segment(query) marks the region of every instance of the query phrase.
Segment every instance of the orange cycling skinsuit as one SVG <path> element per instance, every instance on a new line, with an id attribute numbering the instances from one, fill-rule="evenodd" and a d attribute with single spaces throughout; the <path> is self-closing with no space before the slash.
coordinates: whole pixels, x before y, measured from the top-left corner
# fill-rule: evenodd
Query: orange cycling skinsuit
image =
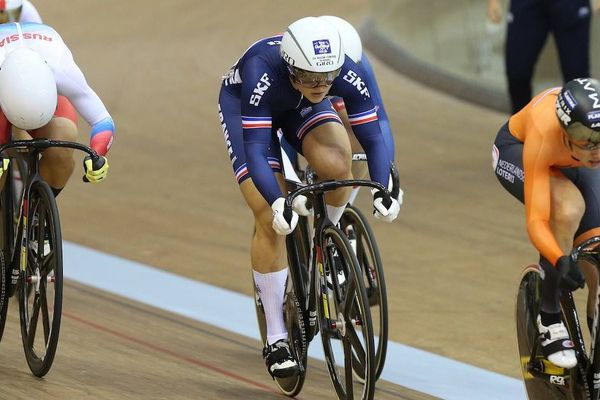
<path id="1" fill-rule="evenodd" d="M 600 82 L 590 78 L 578 78 L 568 82 L 561 88 L 551 88 L 539 94 L 522 109 L 511 117 L 498 132 L 493 148 L 493 165 L 496 176 L 505 189 L 525 205 L 527 230 L 531 241 L 540 254 L 541 296 L 540 312 L 537 321 L 544 356 L 556 365 L 565 368 L 572 368 L 577 362 L 569 334 L 561 320 L 560 297 L 561 288 L 573 290 L 583 286 L 585 280 L 578 266 L 566 252 L 568 247 L 600 234 Z"/>
<path id="2" fill-rule="evenodd" d="M 556 115 L 556 99 L 561 87 L 556 87 L 545 91 L 535 97 L 527 106 L 510 118 L 509 123 L 503 126 L 498 134 L 493 150 L 494 169 L 499 180 L 505 188 L 525 205 L 527 230 L 532 243 L 542 256 L 553 265 L 564 253 L 560 248 L 550 228 L 550 176 L 562 174 L 572 181 L 581 191 L 587 205 L 585 213 L 576 235 L 576 244 L 594 235 L 600 234 L 600 210 L 595 203 L 600 197 L 600 171 L 583 167 L 582 163 L 573 157 L 561 125 Z"/>

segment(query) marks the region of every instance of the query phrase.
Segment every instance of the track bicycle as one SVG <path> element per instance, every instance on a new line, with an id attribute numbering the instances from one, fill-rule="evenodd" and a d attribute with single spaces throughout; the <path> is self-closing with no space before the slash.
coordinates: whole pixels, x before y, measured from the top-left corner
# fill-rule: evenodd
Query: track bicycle
<path id="1" fill-rule="evenodd" d="M 275 378 L 280 390 L 290 397 L 299 393 L 304 383 L 306 373 L 308 345 L 319 331 L 322 341 L 330 378 L 339 399 L 373 399 L 375 387 L 375 351 L 369 302 L 358 260 L 345 234 L 327 218 L 325 193 L 345 186 L 366 186 L 383 190 L 389 201 L 389 193 L 378 183 L 366 180 L 347 180 L 343 181 L 325 181 L 308 185 L 288 181 L 293 187 L 286 199 L 285 212 L 290 217 L 294 198 L 305 194 L 314 205 L 314 235 L 306 236 L 298 228 L 286 238 L 289 267 L 288 282 L 284 306 L 284 318 L 288 329 L 290 346 L 299 363 L 300 374 L 289 378 Z M 262 338 L 267 338 L 261 299 L 256 295 L 256 307 Z M 353 380 L 354 369 L 360 369 L 365 380 L 361 383 Z M 310 248 L 303 242 L 308 237 L 312 238 Z M 307 247 L 311 251 L 306 254 Z"/>
<path id="2" fill-rule="evenodd" d="M 383 265 L 375 236 L 368 220 L 360 209 L 348 202 L 340 221 L 340 227 L 347 236 L 356 255 L 362 272 L 371 310 L 376 350 L 376 379 L 380 377 L 384 367 L 387 350 L 389 324 L 386 285 Z M 298 256 L 301 265 L 308 265 L 310 257 L 311 228 L 309 224 L 309 218 L 300 216 L 296 229 L 292 234 L 300 245 L 298 249 Z M 296 167 L 296 174 L 307 184 L 315 183 L 318 179 L 309 164 L 303 169 Z M 397 199 L 399 192 L 399 175 L 393 162 L 391 166 L 392 190 L 391 196 Z M 353 153 L 351 162 L 367 162 L 366 153 Z M 355 373 L 358 379 L 364 379 L 360 363 L 356 362 Z"/>
<path id="3" fill-rule="evenodd" d="M 42 151 L 52 147 L 70 148 L 82 151 L 90 155 L 95 169 L 100 168 L 105 161 L 92 149 L 76 142 L 40 139 L 12 141 L 0 147 L 0 153 L 11 160 L 0 195 L 2 247 L 0 254 L 0 264 L 2 280 L 0 287 L 0 339 L 5 324 L 9 297 L 18 295 L 22 342 L 26 359 L 31 372 L 36 376 L 42 377 L 50 370 L 56 353 L 61 321 L 63 285 L 63 266 L 62 241 L 58 210 L 53 192 L 39 174 L 39 163 Z M 20 197 L 16 195 L 11 168 L 19 167 L 23 183 Z"/>
<path id="4" fill-rule="evenodd" d="M 581 327 L 572 292 L 563 288 L 561 295 L 562 318 L 574 344 L 578 363 L 573 369 L 559 368 L 543 357 L 536 321 L 539 311 L 541 299 L 541 266 L 532 264 L 524 269 L 518 290 L 515 315 L 518 349 L 521 361 L 521 370 L 529 400 L 565 399 L 582 400 L 600 400 L 600 327 L 599 322 L 600 302 L 597 298 L 590 344 L 588 352 L 585 344 Z M 571 254 L 573 261 L 586 260 L 591 262 L 600 274 L 600 254 L 597 246 L 600 242 L 600 236 L 596 236 L 577 246 Z"/>

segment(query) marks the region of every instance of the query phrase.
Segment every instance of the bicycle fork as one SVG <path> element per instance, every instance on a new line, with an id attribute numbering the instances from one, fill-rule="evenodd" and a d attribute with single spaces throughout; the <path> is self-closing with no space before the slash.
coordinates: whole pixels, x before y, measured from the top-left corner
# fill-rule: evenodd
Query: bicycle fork
<path id="1" fill-rule="evenodd" d="M 13 296 L 16 290 L 21 271 L 24 272 L 27 264 L 27 223 L 28 201 L 28 196 L 22 202 L 22 206 L 19 211 L 19 215 L 16 222 L 17 230 L 15 233 L 14 244 L 15 253 L 8 255 L 12 258 L 10 260 L 11 270 L 11 281 L 10 285 L 9 296 Z M 17 253 L 17 244 L 20 237 L 20 245 Z M 19 255 L 18 259 L 15 258 L 18 253 Z"/>

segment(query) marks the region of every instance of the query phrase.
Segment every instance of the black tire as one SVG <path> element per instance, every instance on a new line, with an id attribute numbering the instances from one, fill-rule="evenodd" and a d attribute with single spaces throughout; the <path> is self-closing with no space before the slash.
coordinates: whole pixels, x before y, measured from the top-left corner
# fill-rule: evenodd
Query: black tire
<path id="1" fill-rule="evenodd" d="M 357 259 L 344 233 L 337 227 L 329 226 L 324 229 L 322 247 L 324 272 L 330 274 L 327 279 L 323 273 L 315 283 L 318 300 L 318 321 L 330 378 L 339 399 L 350 400 L 357 398 L 364 400 L 373 399 L 375 388 L 375 351 L 369 303 Z M 357 359 L 365 372 L 362 384 L 355 385 L 353 377 Z M 336 363 L 336 354 L 343 354 L 343 363 Z M 360 392 L 359 397 L 355 397 L 355 392 Z M 361 388 L 355 391 L 355 386 Z"/>
<path id="2" fill-rule="evenodd" d="M 53 193 L 46 183 L 41 181 L 33 184 L 31 188 L 27 224 L 27 239 L 24 244 L 27 248 L 26 267 L 21 273 L 19 294 L 21 333 L 25 356 L 30 369 L 35 376 L 42 377 L 50 370 L 55 356 L 58 343 L 62 311 L 63 273 L 62 240 L 58 211 Z"/>
<path id="3" fill-rule="evenodd" d="M 536 322 L 541 298 L 541 283 L 540 270 L 536 264 L 528 267 L 523 271 L 516 300 L 515 317 L 517 336 L 517 342 L 522 375 L 529 400 L 547 400 L 582 399 L 587 397 L 583 394 L 578 392 L 580 386 L 574 385 L 561 386 L 552 384 L 542 379 L 534 377 L 529 371 L 529 364 L 534 345 L 537 347 L 533 362 L 545 369 L 548 373 L 553 373 L 564 376 L 572 382 L 576 382 L 578 378 L 576 369 L 565 371 L 551 364 L 543 357 L 539 343 L 537 326 Z"/>
<path id="4" fill-rule="evenodd" d="M 0 253 L 0 341 L 2 338 L 6 320 L 8 307 L 10 286 L 11 264 L 11 248 L 13 244 L 13 230 L 14 232 L 13 209 L 14 205 L 13 200 L 13 187 L 11 178 L 11 169 L 9 168 L 5 182 L 0 195 L 0 207 L 1 211 L 0 220 L 0 233 L 2 237 L 0 241 L 1 246 Z"/>
<path id="5" fill-rule="evenodd" d="M 375 375 L 378 380 L 384 368 L 387 350 L 389 326 L 387 296 L 383 265 L 374 234 L 364 214 L 356 207 L 348 205 L 344 211 L 341 221 L 341 227 L 348 237 L 352 245 L 352 239 L 356 245 L 355 251 L 362 274 L 371 310 L 371 315 L 373 324 L 376 350 Z M 360 379 L 364 379 L 361 368 L 357 368 L 355 372 Z"/>

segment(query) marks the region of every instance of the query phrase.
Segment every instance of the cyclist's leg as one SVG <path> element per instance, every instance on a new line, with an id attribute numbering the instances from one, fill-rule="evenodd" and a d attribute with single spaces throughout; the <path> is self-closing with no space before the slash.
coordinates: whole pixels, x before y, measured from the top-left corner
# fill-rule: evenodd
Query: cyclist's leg
<path id="1" fill-rule="evenodd" d="M 52 148 L 44 151 L 40 164 L 40 173 L 42 177 L 50 186 L 56 195 L 66 184 L 74 169 L 73 149 L 67 148 Z M 37 138 L 41 137 L 50 139 L 59 140 L 78 141 L 77 117 L 75 111 L 71 103 L 63 96 L 59 96 L 58 101 L 57 110 L 52 119 L 47 125 L 29 132 L 32 137 Z"/>
<path id="2" fill-rule="evenodd" d="M 301 153 L 322 180 L 331 179 L 341 180 L 346 179 L 351 179 L 351 153 L 349 139 L 340 119 L 328 98 L 320 103 L 313 105 L 308 112 L 288 113 L 282 124 L 282 129 L 288 142 Z M 335 224 L 339 221 L 348 198 L 350 189 L 343 188 L 327 194 L 326 199 L 328 206 L 328 216 Z"/>
<path id="3" fill-rule="evenodd" d="M 350 123 L 343 99 L 338 97 L 333 97 L 331 100 L 333 106 L 337 112 L 348 134 L 349 140 L 350 140 L 351 150 L 353 154 L 358 153 L 364 153 L 364 150 L 355 136 Z M 353 179 L 368 179 L 368 164 L 365 162 L 353 162 L 351 168 Z M 348 201 L 351 205 L 353 203 L 358 193 L 359 188 L 353 188 Z"/>
<path id="4" fill-rule="evenodd" d="M 251 243 L 251 265 L 256 286 L 264 309 L 267 328 L 267 352 L 263 352 L 267 362 L 267 367 L 270 374 L 280 376 L 293 375 L 297 370 L 297 363 L 287 345 L 287 330 L 284 323 L 282 307 L 288 270 L 285 254 L 285 244 L 284 237 L 276 234 L 272 228 L 272 211 L 269 205 L 259 192 L 249 177 L 244 150 L 239 100 L 222 91 L 219 101 L 219 115 L 233 170 L 245 200 L 252 211 L 255 219 L 255 230 Z M 282 188 L 283 182 L 280 165 L 273 163 L 272 167 Z M 277 150 L 277 146 L 273 145 L 269 158 L 280 159 Z M 285 343 L 281 343 L 279 339 L 283 339 Z"/>
<path id="5" fill-rule="evenodd" d="M 573 244 L 573 239 L 585 210 L 584 198 L 578 188 L 560 171 L 554 170 L 550 178 L 551 198 L 550 228 L 556 241 L 564 254 L 570 254 Z M 546 273 L 546 277 L 542 283 L 542 291 L 543 297 L 541 307 L 542 322 L 546 325 L 560 322 L 560 276 L 557 269 L 545 258 L 540 257 L 540 263 Z"/>
<path id="6" fill-rule="evenodd" d="M 583 168 L 566 169 L 564 172 L 578 188 L 582 193 L 585 203 L 585 211 L 575 236 L 575 245 L 579 244 L 593 236 L 600 235 L 600 204 L 597 203 L 600 198 L 600 170 Z M 592 321 L 593 317 L 598 286 L 598 275 L 596 267 L 589 261 L 585 260 L 581 260 L 579 264 L 584 274 L 588 288 L 587 317 L 588 323 Z"/>

